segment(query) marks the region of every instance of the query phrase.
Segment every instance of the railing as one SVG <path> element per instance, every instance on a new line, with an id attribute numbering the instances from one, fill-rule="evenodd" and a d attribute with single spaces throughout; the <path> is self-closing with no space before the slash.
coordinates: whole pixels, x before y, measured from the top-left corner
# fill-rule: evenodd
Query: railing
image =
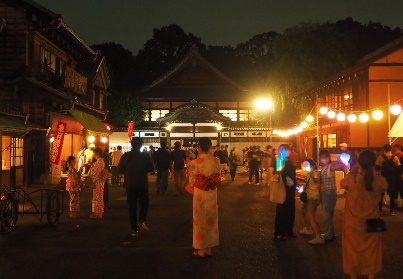
<path id="1" fill-rule="evenodd" d="M 64 87 L 72 89 L 75 92 L 79 94 L 85 94 L 87 90 L 87 78 L 84 77 L 71 68 L 67 66 L 65 67 L 64 76 Z"/>

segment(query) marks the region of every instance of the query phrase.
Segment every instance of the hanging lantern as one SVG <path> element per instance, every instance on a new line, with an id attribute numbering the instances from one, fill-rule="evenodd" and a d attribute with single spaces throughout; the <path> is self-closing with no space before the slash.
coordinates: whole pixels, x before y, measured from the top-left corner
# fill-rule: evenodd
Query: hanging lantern
<path id="1" fill-rule="evenodd" d="M 328 118 L 333 119 L 336 117 L 336 112 L 331 110 L 331 112 L 330 110 L 327 114 Z"/>
<path id="2" fill-rule="evenodd" d="M 383 117 L 383 112 L 380 110 L 376 110 L 372 112 L 372 117 L 376 120 L 381 120 Z"/>
<path id="3" fill-rule="evenodd" d="M 394 115 L 399 115 L 401 113 L 402 109 L 403 108 L 399 105 L 397 104 L 395 104 L 391 106 L 390 109 L 390 113 Z"/>
<path id="4" fill-rule="evenodd" d="M 346 115 L 345 114 L 340 112 L 340 113 L 337 114 L 337 120 L 341 122 L 345 120 L 346 119 Z"/>
<path id="5" fill-rule="evenodd" d="M 351 114 L 347 116 L 347 120 L 351 123 L 352 123 L 356 122 L 357 118 L 358 117 L 354 114 Z"/>
<path id="6" fill-rule="evenodd" d="M 107 137 L 103 136 L 101 139 L 102 144 L 103 143 L 107 143 L 108 139 Z"/>
<path id="7" fill-rule="evenodd" d="M 364 123 L 368 122 L 369 118 L 369 115 L 366 113 L 361 113 L 359 116 L 359 118 L 360 122 Z"/>
<path id="8" fill-rule="evenodd" d="M 324 115 L 328 113 L 328 108 L 324 106 L 319 109 L 319 113 L 322 115 Z"/>
<path id="9" fill-rule="evenodd" d="M 297 128 L 297 132 L 299 133 L 303 131 L 303 127 L 299 126 Z"/>
<path id="10" fill-rule="evenodd" d="M 95 141 L 95 137 L 93 136 L 89 136 L 88 138 L 88 142 L 91 143 L 93 143 Z"/>
<path id="11" fill-rule="evenodd" d="M 306 120 L 308 123 L 312 123 L 314 121 L 314 117 L 312 115 L 308 115 L 306 118 Z"/>
<path id="12" fill-rule="evenodd" d="M 308 123 L 304 121 L 300 123 L 302 124 L 300 126 L 305 129 L 306 127 L 307 129 Z"/>

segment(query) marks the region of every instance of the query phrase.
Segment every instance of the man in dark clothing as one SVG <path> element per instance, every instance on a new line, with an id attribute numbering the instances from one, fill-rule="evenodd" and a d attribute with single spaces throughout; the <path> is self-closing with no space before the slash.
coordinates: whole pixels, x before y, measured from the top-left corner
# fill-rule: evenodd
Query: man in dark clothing
<path id="1" fill-rule="evenodd" d="M 175 185 L 178 191 L 178 195 L 183 195 L 184 191 L 186 175 L 185 171 L 186 153 L 182 150 L 181 149 L 181 145 L 179 141 L 178 141 L 174 143 L 174 149 L 171 153 L 171 162 L 174 180 L 175 181 Z"/>
<path id="2" fill-rule="evenodd" d="M 258 160 L 259 166 L 260 176 L 260 180 L 264 180 L 263 177 L 263 173 L 262 160 L 264 156 L 264 152 L 262 151 L 260 146 L 257 146 L 257 148 L 256 152 Z"/>
<path id="3" fill-rule="evenodd" d="M 224 174 L 226 174 L 228 170 L 228 159 L 229 155 L 227 149 L 226 151 L 224 144 L 223 146 L 222 144 L 221 149 L 218 153 L 218 157 L 220 161 L 222 177 L 223 181 L 224 179 L 225 181 Z"/>
<path id="4" fill-rule="evenodd" d="M 400 193 L 400 199 L 402 199 L 403 201 L 403 161 L 403 157 L 402 146 L 399 144 L 395 144 L 393 147 L 392 151 L 395 156 L 399 159 L 400 165 L 398 172 L 397 184 L 398 190 L 397 188 L 399 195 Z"/>
<path id="5" fill-rule="evenodd" d="M 255 185 L 260 185 L 259 180 L 259 164 L 257 151 L 256 146 L 253 146 L 249 152 L 248 154 L 249 166 L 250 171 L 249 174 L 249 179 L 248 184 L 251 184 L 252 182 L 252 176 L 255 175 Z"/>
<path id="6" fill-rule="evenodd" d="M 153 157 L 155 165 L 156 165 L 157 173 L 157 178 L 156 182 L 157 194 L 161 194 L 159 193 L 165 194 L 167 190 L 168 186 L 168 182 L 170 163 L 170 154 L 168 150 L 166 150 L 167 142 L 161 142 L 161 148 L 154 152 L 154 157 Z"/>
<path id="7" fill-rule="evenodd" d="M 154 165 L 152 160 L 148 153 L 140 152 L 143 143 L 140 138 L 133 138 L 131 143 L 132 147 L 132 151 L 126 153 L 122 156 L 118 166 L 119 173 L 124 174 L 124 186 L 126 189 L 129 213 L 130 223 L 132 231 L 131 235 L 134 237 L 138 236 L 137 209 L 137 202 L 140 206 L 139 223 L 142 228 L 147 231 L 149 230 L 145 222 L 147 216 L 149 203 L 148 186 L 148 178 L 147 174 L 154 171 Z"/>
<path id="8" fill-rule="evenodd" d="M 215 150 L 213 156 L 219 158 L 220 153 L 221 153 L 220 147 L 218 144 L 215 148 Z"/>

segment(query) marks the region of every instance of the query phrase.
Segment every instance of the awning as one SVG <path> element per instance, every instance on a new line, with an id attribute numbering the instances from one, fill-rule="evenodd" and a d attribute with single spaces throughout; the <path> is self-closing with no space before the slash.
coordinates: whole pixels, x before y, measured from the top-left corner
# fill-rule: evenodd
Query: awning
<path id="1" fill-rule="evenodd" d="M 102 122 L 96 117 L 90 114 L 74 109 L 70 109 L 69 111 L 72 116 L 86 129 L 93 132 L 98 133 L 110 134 L 110 132 Z"/>
<path id="2" fill-rule="evenodd" d="M 403 137 L 403 113 L 401 113 L 395 122 L 393 126 L 389 132 L 389 137 L 393 138 L 402 137 Z"/>
<path id="3" fill-rule="evenodd" d="M 0 115 L 0 130 L 3 131 L 19 131 L 19 132 L 23 131 L 27 131 L 31 128 L 27 126 L 25 124 L 25 118 L 13 116 L 4 115 Z"/>

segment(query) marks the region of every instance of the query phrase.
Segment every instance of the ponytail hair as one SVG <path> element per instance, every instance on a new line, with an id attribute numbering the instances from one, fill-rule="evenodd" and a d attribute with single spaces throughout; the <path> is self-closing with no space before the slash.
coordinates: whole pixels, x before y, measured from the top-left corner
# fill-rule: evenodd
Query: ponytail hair
<path id="1" fill-rule="evenodd" d="M 373 171 L 374 165 L 375 167 L 376 156 L 373 152 L 369 150 L 366 150 L 361 153 L 360 153 L 358 161 L 361 167 L 364 171 L 364 180 L 366 189 L 368 192 L 372 192 L 373 190 L 374 173 Z"/>

